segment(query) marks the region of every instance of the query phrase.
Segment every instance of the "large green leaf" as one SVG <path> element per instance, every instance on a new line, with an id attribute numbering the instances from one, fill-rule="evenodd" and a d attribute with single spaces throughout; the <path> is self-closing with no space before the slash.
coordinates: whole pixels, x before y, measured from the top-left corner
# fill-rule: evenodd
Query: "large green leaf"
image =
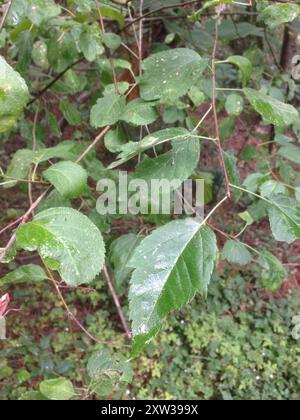
<path id="1" fill-rule="evenodd" d="M 296 122 L 299 117 L 299 113 L 292 105 L 286 104 L 272 97 L 258 91 L 249 88 L 245 88 L 244 92 L 246 96 L 255 110 L 268 122 L 277 126 L 287 126 L 292 124 Z"/>
<path id="2" fill-rule="evenodd" d="M 30 251 L 37 250 L 48 267 L 59 272 L 63 280 L 69 285 L 75 286 L 80 284 L 89 283 L 99 274 L 104 264 L 105 248 L 102 236 L 100 232 L 92 222 L 85 216 L 77 211 L 70 208 L 56 208 L 44 211 L 36 215 L 33 221 L 19 228 L 17 232 L 17 243 L 20 248 Z"/>
<path id="3" fill-rule="evenodd" d="M 64 161 L 53 165 L 47 170 L 43 174 L 44 178 L 50 182 L 58 191 L 63 197 L 68 198 L 76 198 L 80 196 L 87 188 L 87 182 L 88 176 L 86 170 L 76 163 L 69 161 Z"/>
<path id="4" fill-rule="evenodd" d="M 272 29 L 279 25 L 286 23 L 291 22 L 300 16 L 300 5 L 294 4 L 275 4 L 271 5 L 264 9 L 261 15 L 262 20 Z"/>
<path id="5" fill-rule="evenodd" d="M 120 147 L 121 151 L 116 162 L 113 162 L 109 167 L 110 170 L 128 161 L 136 156 L 140 153 L 142 153 L 151 148 L 167 142 L 175 141 L 182 142 L 190 140 L 197 137 L 187 130 L 182 128 L 169 128 L 171 129 L 166 129 L 156 132 L 145 137 L 142 141 L 138 142 L 130 142 Z"/>
<path id="6" fill-rule="evenodd" d="M 92 107 L 90 120 L 93 127 L 97 128 L 115 124 L 120 120 L 125 110 L 126 106 L 126 98 L 123 96 L 119 96 L 115 93 L 112 93 L 102 98 L 98 99 L 97 103 Z"/>
<path id="7" fill-rule="evenodd" d="M 0 134 L 12 128 L 22 112 L 28 101 L 29 97 L 29 92 L 26 83 L 22 77 L 16 72 L 13 69 L 1 55 L 0 58 Z"/>
<path id="8" fill-rule="evenodd" d="M 273 292 L 277 290 L 281 286 L 283 282 L 286 277 L 287 273 L 281 262 L 272 254 L 264 249 L 261 253 L 259 260 L 260 265 L 263 269 L 261 275 L 261 286 L 270 290 Z"/>
<path id="9" fill-rule="evenodd" d="M 208 65 L 208 59 L 204 59 L 196 52 L 190 49 L 178 48 L 180 49 L 173 49 L 155 54 L 143 61 L 143 67 L 144 73 L 140 81 L 140 87 L 141 97 L 147 101 L 160 99 L 169 100 L 174 100 L 186 94 L 193 85 L 195 85 Z"/>
<path id="10" fill-rule="evenodd" d="M 253 68 L 252 64 L 248 58 L 241 56 L 230 56 L 226 61 L 237 66 L 240 70 L 242 74 L 243 85 L 246 86 L 248 83 L 250 79 L 253 69 Z"/>
<path id="11" fill-rule="evenodd" d="M 295 200 L 287 196 L 281 195 L 270 198 L 271 203 L 268 208 L 270 223 L 273 235 L 277 241 L 281 241 L 289 243 L 289 244 L 300 238 L 300 204 Z"/>
<path id="12" fill-rule="evenodd" d="M 206 296 L 210 280 L 215 266 L 217 255 L 217 246 L 215 234 L 208 227 L 204 227 L 194 219 L 186 219 L 172 222 L 154 231 L 150 236 L 146 238 L 136 250 L 129 264 L 135 270 L 132 277 L 129 296 L 130 302 L 130 314 L 134 338 L 133 349 L 134 354 L 141 350 L 147 342 L 158 332 L 161 322 L 165 316 L 173 310 L 180 308 L 191 300 L 198 291 Z"/>
<path id="13" fill-rule="evenodd" d="M 52 379 L 44 381 L 40 384 L 39 389 L 42 395 L 44 395 L 47 399 L 52 400 L 69 400 L 76 395 L 74 388 L 71 382 L 64 378 L 55 378 L 57 379 Z"/>

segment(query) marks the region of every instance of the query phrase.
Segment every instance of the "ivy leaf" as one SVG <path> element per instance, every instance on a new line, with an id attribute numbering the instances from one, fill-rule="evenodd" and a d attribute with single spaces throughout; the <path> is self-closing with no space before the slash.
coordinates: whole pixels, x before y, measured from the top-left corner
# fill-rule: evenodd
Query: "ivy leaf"
<path id="1" fill-rule="evenodd" d="M 244 92 L 253 107 L 266 121 L 279 127 L 288 126 L 296 122 L 299 117 L 299 113 L 292 105 L 286 104 L 272 97 L 255 90 L 249 88 L 245 88 Z"/>
<path id="2" fill-rule="evenodd" d="M 294 21 L 300 14 L 300 6 L 296 4 L 274 4 L 264 9 L 261 15 L 261 19 L 268 25 L 271 30 L 278 26 L 282 24 Z"/>
<path id="3" fill-rule="evenodd" d="M 21 227 L 17 231 L 17 243 L 19 247 L 28 251 L 38 251 L 41 257 L 50 269 L 57 270 L 60 274 L 63 280 L 70 286 L 77 286 L 81 284 L 90 283 L 100 272 L 104 264 L 105 248 L 102 236 L 100 232 L 92 222 L 85 216 L 79 212 L 70 208 L 56 208 L 44 211 L 36 215 L 33 221 Z"/>
<path id="4" fill-rule="evenodd" d="M 245 245 L 238 241 L 234 240 L 228 240 L 225 244 L 223 251 L 223 259 L 226 259 L 229 263 L 236 264 L 242 266 L 246 265 L 251 262 L 252 258 L 251 254 Z"/>
<path id="5" fill-rule="evenodd" d="M 119 96 L 115 93 L 111 93 L 111 94 L 99 99 L 96 104 L 92 107 L 90 120 L 93 127 L 97 128 L 104 127 L 108 125 L 113 125 L 121 119 L 126 107 L 126 98 L 123 96 Z"/>
<path id="6" fill-rule="evenodd" d="M 289 244 L 300 238 L 300 206 L 298 202 L 292 198 L 282 195 L 278 195 L 270 199 L 271 204 L 268 207 L 268 211 L 270 222 L 271 227 L 273 235 L 277 241 L 287 242 Z"/>
<path id="7" fill-rule="evenodd" d="M 180 308 L 194 298 L 195 294 L 200 291 L 205 297 L 217 259 L 217 246 L 215 234 L 207 227 L 202 227 L 196 220 L 187 219 L 172 222 L 154 231 L 150 236 L 146 238 L 136 250 L 129 264 L 135 270 L 132 277 L 129 296 L 130 302 L 130 314 L 134 338 L 133 347 L 133 353 L 137 354 L 158 331 L 162 321 L 172 310 Z"/>
<path id="8" fill-rule="evenodd" d="M 282 284 L 286 277 L 287 273 L 281 262 L 272 254 L 266 250 L 261 252 L 260 257 L 258 262 L 263 269 L 261 276 L 261 283 L 262 287 L 266 288 L 273 292 L 280 288 Z"/>
<path id="9" fill-rule="evenodd" d="M 33 283 L 40 282 L 48 278 L 44 270 L 40 266 L 33 264 L 23 266 L 11 272 L 0 279 L 0 286 L 23 283 Z"/>
<path id="10" fill-rule="evenodd" d="M 19 117 L 27 103 L 29 98 L 29 92 L 25 81 L 6 61 L 1 55 L 0 58 L 0 134 L 11 129 Z"/>
<path id="11" fill-rule="evenodd" d="M 226 61 L 229 63 L 233 64 L 239 68 L 242 74 L 243 86 L 247 86 L 252 74 L 253 68 L 252 64 L 248 58 L 241 56 L 235 55 L 237 56 L 230 56 Z"/>
<path id="12" fill-rule="evenodd" d="M 148 101 L 161 99 L 166 100 L 174 100 L 186 94 L 193 85 L 195 85 L 208 65 L 209 60 L 203 58 L 193 50 L 182 48 L 165 51 L 155 54 L 143 61 L 143 66 L 144 73 L 140 81 L 140 88 L 141 96 L 144 100 Z"/>
<path id="13" fill-rule="evenodd" d="M 157 103 L 146 102 L 141 99 L 137 99 L 128 103 L 121 119 L 126 122 L 137 126 L 146 125 L 153 123 L 158 117 L 158 113 L 154 107 Z"/>
<path id="14" fill-rule="evenodd" d="M 82 168 L 79 164 L 69 161 L 64 161 L 55 164 L 45 171 L 43 173 L 44 178 L 52 184 L 63 197 L 71 199 L 79 197 L 87 188 L 87 182 L 88 176 L 86 170 Z"/>
<path id="15" fill-rule="evenodd" d="M 181 128 L 172 128 L 168 129 L 165 129 L 154 133 L 147 136 L 140 142 L 130 142 L 121 147 L 121 152 L 118 156 L 117 161 L 112 163 L 109 167 L 110 170 L 128 161 L 138 155 L 138 154 L 142 153 L 151 148 L 167 142 L 175 141 L 182 142 L 187 141 L 194 137 L 196 137 L 192 133 L 185 129 Z"/>
<path id="16" fill-rule="evenodd" d="M 56 379 L 52 379 L 44 381 L 40 384 L 39 389 L 42 395 L 46 397 L 49 400 L 59 400 L 57 401 L 69 400 L 76 395 L 74 388 L 71 382 L 64 378 L 58 378 Z"/>

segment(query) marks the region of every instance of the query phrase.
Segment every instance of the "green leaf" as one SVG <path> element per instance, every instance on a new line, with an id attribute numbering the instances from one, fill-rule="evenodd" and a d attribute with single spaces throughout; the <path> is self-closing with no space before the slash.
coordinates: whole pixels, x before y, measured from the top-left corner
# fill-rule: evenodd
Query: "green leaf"
<path id="1" fill-rule="evenodd" d="M 58 159 L 66 159 L 75 160 L 77 156 L 76 151 L 76 147 L 75 143 L 70 141 L 66 141 L 61 143 L 55 147 L 34 151 L 27 149 L 21 149 L 16 152 L 7 169 L 6 176 L 18 180 L 27 179 L 30 168 L 32 164 L 38 165 L 39 164 L 55 158 Z M 8 188 L 15 186 L 17 183 L 16 181 L 12 181 L 5 187 Z"/>
<path id="2" fill-rule="evenodd" d="M 224 152 L 224 158 L 228 176 L 231 184 L 238 186 L 240 185 L 240 175 L 238 167 L 238 161 L 233 152 Z M 240 191 L 235 191 L 234 193 L 237 201 L 241 198 L 242 194 Z"/>
<path id="3" fill-rule="evenodd" d="M 273 292 L 280 288 L 287 275 L 287 273 L 282 264 L 274 255 L 269 252 L 265 250 L 261 252 L 260 257 L 258 262 L 263 269 L 261 276 L 261 286 L 268 289 Z"/>
<path id="4" fill-rule="evenodd" d="M 284 126 L 288 126 L 296 122 L 299 117 L 298 111 L 291 105 L 283 103 L 272 97 L 255 90 L 249 88 L 245 88 L 244 92 L 246 96 L 255 110 L 268 122 L 275 125 L 280 127 Z"/>
<path id="5" fill-rule="evenodd" d="M 29 98 L 29 92 L 26 83 L 22 77 L 16 72 L 13 69 L 5 60 L 1 55 L 0 58 L 0 134 L 11 129 L 19 117 L 27 103 Z"/>
<path id="6" fill-rule="evenodd" d="M 130 302 L 130 314 L 134 338 L 133 347 L 133 353 L 137 354 L 158 331 L 162 321 L 172 310 L 180 308 L 194 298 L 195 294 L 200 291 L 205 297 L 217 259 L 217 246 L 215 234 L 207 227 L 202 227 L 196 220 L 187 219 L 172 222 L 154 231 L 150 236 L 146 238 L 136 250 L 129 264 L 135 270 L 132 277 L 129 296 Z"/>
<path id="7" fill-rule="evenodd" d="M 289 244 L 300 238 L 300 204 L 295 200 L 287 196 L 282 195 L 278 195 L 269 199 L 271 203 L 268 207 L 268 211 L 270 222 L 271 227 L 273 235 L 277 241 L 287 242 Z"/>
<path id="8" fill-rule="evenodd" d="M 253 68 L 252 64 L 248 58 L 241 56 L 235 55 L 237 56 L 230 56 L 226 61 L 237 66 L 240 70 L 242 74 L 243 86 L 247 86 L 252 74 Z"/>
<path id="9" fill-rule="evenodd" d="M 264 175 L 260 173 L 254 173 L 247 176 L 247 177 L 243 183 L 243 185 L 247 190 L 252 192 L 254 193 L 258 190 L 260 186 L 270 179 L 269 175 Z"/>
<path id="10" fill-rule="evenodd" d="M 93 25 L 82 32 L 79 39 L 79 43 L 80 49 L 85 56 L 86 60 L 92 62 L 96 60 L 97 56 L 101 55 L 104 51 L 104 47 L 103 47 L 97 26 Z"/>
<path id="11" fill-rule="evenodd" d="M 144 237 L 140 235 L 133 234 L 131 233 L 120 237 L 113 242 L 110 247 L 110 253 L 109 257 L 114 270 L 114 275 L 117 288 L 120 288 L 126 279 L 127 280 L 132 272 L 132 270 L 129 266 L 128 268 L 127 265 L 132 256 L 134 251 L 143 239 Z"/>
<path id="12" fill-rule="evenodd" d="M 192 133 L 185 129 L 181 128 L 169 128 L 171 129 L 166 129 L 156 132 L 145 137 L 142 141 L 138 142 L 130 142 L 121 147 L 121 152 L 118 156 L 118 160 L 110 165 L 108 169 L 112 169 L 130 160 L 141 153 L 142 153 L 151 148 L 168 142 L 175 141 L 182 142 L 190 140 L 195 137 Z"/>
<path id="13" fill-rule="evenodd" d="M 43 395 L 50 400 L 59 400 L 57 401 L 69 400 L 76 395 L 74 388 L 71 382 L 64 378 L 58 378 L 56 379 L 52 379 L 44 381 L 40 384 L 39 389 L 42 395 Z"/>
<path id="14" fill-rule="evenodd" d="M 225 105 L 226 112 L 230 115 L 239 115 L 243 111 L 244 105 L 244 98 L 241 96 L 236 94 L 232 94 L 227 97 Z"/>
<path id="15" fill-rule="evenodd" d="M 136 178 L 145 180 L 150 184 L 153 179 L 161 180 L 162 179 L 169 180 L 170 182 L 178 180 L 177 187 L 173 182 L 173 188 L 178 188 L 181 184 L 183 182 L 188 179 L 198 165 L 200 157 L 200 146 L 199 139 L 191 134 L 185 128 L 175 128 L 162 131 L 160 134 L 160 138 L 169 138 L 171 135 L 177 139 L 172 141 L 172 150 L 157 157 L 151 159 L 147 157 L 139 164 L 136 170 L 135 175 Z M 185 135 L 189 136 L 189 139 L 182 141 Z"/>
<path id="16" fill-rule="evenodd" d="M 122 40 L 120 36 L 114 33 L 104 32 L 106 33 L 102 33 L 101 36 L 103 42 L 107 47 L 113 51 L 120 47 Z"/>
<path id="17" fill-rule="evenodd" d="M 126 122 L 137 126 L 146 125 L 153 123 L 158 117 L 158 113 L 154 107 L 157 103 L 146 102 L 141 99 L 137 99 L 128 103 L 121 119 Z"/>
<path id="18" fill-rule="evenodd" d="M 268 198 L 280 194 L 286 194 L 287 192 L 287 190 L 285 186 L 279 182 L 272 180 L 268 180 L 260 186 L 260 192 L 263 197 Z"/>
<path id="19" fill-rule="evenodd" d="M 300 150 L 297 146 L 290 144 L 287 145 L 279 149 L 278 154 L 286 159 L 287 159 L 299 165 L 300 165 Z"/>
<path id="20" fill-rule="evenodd" d="M 103 375 L 113 378 L 115 376 L 119 381 L 124 382 L 131 382 L 132 378 L 132 370 L 129 362 L 123 356 L 119 354 L 118 356 L 108 349 L 103 349 L 94 353 L 93 353 L 88 362 L 87 371 L 89 375 L 93 382 L 99 382 L 99 381 Z"/>
<path id="21" fill-rule="evenodd" d="M 33 24 L 39 26 L 45 21 L 57 16 L 61 13 L 61 9 L 59 5 L 53 0 L 26 0 L 25 2 L 22 0 L 14 0 L 9 14 L 9 21 L 12 25 L 16 25 L 16 23 L 20 23 L 21 20 L 25 18 L 29 18 Z"/>
<path id="22" fill-rule="evenodd" d="M 76 106 L 72 104 L 62 100 L 60 103 L 60 109 L 62 112 L 64 117 L 69 124 L 73 126 L 82 124 L 82 117 L 80 112 L 76 107 Z"/>
<path id="23" fill-rule="evenodd" d="M 246 265 L 251 262 L 252 258 L 251 254 L 245 245 L 238 241 L 234 240 L 228 240 L 225 244 L 223 251 L 223 259 L 226 259 L 229 263 L 236 264 L 242 266 Z"/>
<path id="24" fill-rule="evenodd" d="M 294 21 L 298 17 L 300 16 L 300 6 L 296 4 L 275 4 L 271 5 L 264 9 L 261 15 L 261 19 L 272 29 L 282 24 Z"/>
<path id="25" fill-rule="evenodd" d="M 140 88 L 141 96 L 144 100 L 148 101 L 160 99 L 167 100 L 174 100 L 186 94 L 193 85 L 195 85 L 208 65 L 208 59 L 204 59 L 197 53 L 190 49 L 178 48 L 180 49 L 173 49 L 155 54 L 143 61 L 143 67 L 144 73 L 140 81 Z"/>
<path id="26" fill-rule="evenodd" d="M 121 151 L 122 147 L 126 142 L 126 136 L 123 129 L 121 127 L 117 127 L 115 130 L 111 130 L 105 135 L 104 140 L 105 146 L 109 151 L 113 153 L 117 153 Z"/>
<path id="27" fill-rule="evenodd" d="M 11 272 L 0 279 L 0 286 L 13 284 L 26 283 L 32 283 L 41 282 L 48 278 L 44 270 L 38 265 L 31 264 L 26 266 L 23 266 Z"/>
<path id="28" fill-rule="evenodd" d="M 43 173 L 44 178 L 52 184 L 58 191 L 63 197 L 71 199 L 79 197 L 82 193 L 86 191 L 87 187 L 87 182 L 88 176 L 86 170 L 82 168 L 79 164 L 68 161 L 64 161 L 53 165 Z"/>
<path id="29" fill-rule="evenodd" d="M 104 264 L 105 248 L 102 236 L 100 232 L 92 222 L 85 216 L 77 211 L 70 208 L 54 208 L 42 212 L 36 215 L 33 221 L 21 227 L 17 231 L 17 243 L 19 247 L 28 251 L 38 251 L 41 257 L 50 269 L 59 271 L 62 278 L 68 285 L 75 286 L 82 284 L 89 283 L 99 274 Z"/>
<path id="30" fill-rule="evenodd" d="M 110 125 L 114 125 L 116 123 L 121 119 L 126 107 L 126 98 L 123 96 L 119 96 L 115 93 L 111 93 L 110 95 L 107 95 L 103 98 L 98 99 L 97 103 L 92 107 L 91 114 L 91 125 L 96 128 L 103 127 Z"/>

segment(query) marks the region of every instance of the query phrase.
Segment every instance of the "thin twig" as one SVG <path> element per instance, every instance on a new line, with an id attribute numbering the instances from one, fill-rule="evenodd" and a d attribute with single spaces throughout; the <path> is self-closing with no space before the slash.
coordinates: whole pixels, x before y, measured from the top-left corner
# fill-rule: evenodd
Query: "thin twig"
<path id="1" fill-rule="evenodd" d="M 142 70 L 143 52 L 143 19 L 140 20 L 139 29 L 139 42 L 138 46 L 139 56 L 139 75 L 142 76 Z M 140 0 L 140 16 L 143 16 L 144 0 Z"/>
<path id="2" fill-rule="evenodd" d="M 230 181 L 228 174 L 225 161 L 223 148 L 222 148 L 220 132 L 218 117 L 217 104 L 217 92 L 216 69 L 216 60 L 218 44 L 219 33 L 219 29 L 221 21 L 220 14 L 221 10 L 220 8 L 216 20 L 215 40 L 214 44 L 212 58 L 212 72 L 213 94 L 212 102 L 214 117 L 216 132 L 216 139 L 219 151 L 219 156 L 222 168 L 224 172 L 226 185 L 226 193 L 228 198 L 231 198 Z"/>
<path id="3" fill-rule="evenodd" d="M 9 0 L 8 4 L 7 5 L 3 14 L 3 16 L 1 20 L 0 27 L 0 34 L 3 29 L 7 18 L 13 2 L 13 0 Z"/>
<path id="4" fill-rule="evenodd" d="M 82 161 L 86 156 L 95 146 L 103 137 L 110 129 L 112 127 L 108 126 L 101 131 L 101 132 L 94 140 L 89 146 L 82 154 L 77 160 L 76 163 L 78 163 Z"/>
<path id="5" fill-rule="evenodd" d="M 127 322 L 123 313 L 119 299 L 115 291 L 109 274 L 108 269 L 105 265 L 103 271 L 105 277 L 108 284 L 108 286 L 113 298 L 118 314 L 124 329 L 126 333 L 127 338 L 130 340 L 132 337 L 132 335 L 127 323 Z"/>

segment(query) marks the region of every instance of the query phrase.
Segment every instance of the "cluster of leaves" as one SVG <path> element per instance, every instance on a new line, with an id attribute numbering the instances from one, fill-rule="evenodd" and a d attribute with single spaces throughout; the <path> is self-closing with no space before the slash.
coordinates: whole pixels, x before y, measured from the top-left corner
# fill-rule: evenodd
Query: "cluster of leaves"
<path id="1" fill-rule="evenodd" d="M 222 12 L 243 13 L 246 8 L 230 0 L 204 1 L 201 8 L 190 6 L 187 30 L 175 22 L 180 20 L 185 9 L 169 6 L 174 18 L 164 22 L 165 43 L 150 45 L 149 56 L 141 60 L 148 29 L 140 19 L 140 35 L 129 17 L 127 8 L 112 1 L 69 0 L 65 2 L 37 0 L 12 2 L 0 41 L 5 57 L 0 57 L 0 123 L 1 143 L 8 145 L 20 134 L 27 148 L 20 147 L 10 159 L 3 155 L 2 185 L 8 194 L 13 187 L 29 193 L 30 209 L 21 219 L 15 234 L 0 255 L 1 262 L 10 263 L 22 251 L 38 253 L 48 272 L 36 265 L 20 266 L 0 280 L 0 285 L 53 280 L 52 271 L 58 272 L 62 281 L 71 287 L 90 284 L 100 275 L 105 263 L 105 248 L 119 288 L 123 287 L 130 275 L 129 296 L 133 338 L 133 355 L 137 355 L 158 332 L 165 316 L 188 303 L 199 293 L 206 297 L 212 276 L 220 258 L 239 265 L 253 263 L 261 268 L 261 285 L 275 291 L 288 275 L 280 260 L 267 249 L 242 242 L 242 234 L 256 223 L 267 218 L 275 240 L 290 245 L 300 238 L 300 180 L 298 175 L 299 157 L 299 114 L 296 108 L 299 92 L 296 84 L 288 74 L 270 69 L 277 75 L 269 77 L 269 64 L 261 60 L 264 33 L 283 30 L 283 24 L 294 22 L 300 13 L 298 4 L 255 2 L 258 18 L 255 24 L 244 20 L 222 19 Z M 143 179 L 150 183 L 152 178 L 185 181 L 189 178 L 204 179 L 206 186 L 206 202 L 211 206 L 210 217 L 201 222 L 194 218 L 157 217 L 155 229 L 145 238 L 133 232 L 115 240 L 104 238 L 113 220 L 122 216 L 103 217 L 95 213 L 94 182 L 104 178 L 118 179 L 116 168 L 128 164 L 133 179 Z M 271 126 L 274 132 L 270 150 L 261 142 L 258 153 L 251 145 L 244 152 L 245 160 L 257 160 L 258 171 L 241 180 L 238 159 L 231 151 L 224 152 L 221 142 L 230 136 L 237 120 L 260 115 L 262 126 Z M 234 232 L 224 232 L 226 243 L 220 251 L 214 228 L 209 225 L 210 220 L 232 191 L 232 217 L 236 221 Z M 203 172 L 201 153 L 206 149 L 224 162 L 219 193 L 213 198 L 214 174 Z M 50 399 L 57 391 L 72 396 L 70 384 L 62 379 L 41 385 L 40 394 Z M 212 137 L 198 111 L 209 104 L 215 115 L 217 138 Z M 89 146 L 97 146 L 103 136 L 106 151 L 117 155 L 108 166 L 104 154 Z M 112 371 L 127 376 L 125 360 L 110 360 Z M 145 2 L 144 9 L 154 11 L 161 6 L 160 1 Z M 72 127 L 72 140 L 64 141 L 63 125 Z M 246 50 L 236 54 L 235 44 L 245 40 Z M 140 1 L 133 1 L 131 12 L 139 13 Z M 228 114 L 220 125 L 216 113 Z M 96 376 L 103 366 L 90 366 Z M 32 198 L 33 191 L 42 194 L 34 202 Z M 153 218 L 145 216 L 143 221 L 153 223 Z M 101 363 L 110 356 L 101 354 Z M 223 42 L 223 48 L 218 51 L 218 42 Z M 101 134 L 95 135 L 95 129 L 102 129 Z"/>

